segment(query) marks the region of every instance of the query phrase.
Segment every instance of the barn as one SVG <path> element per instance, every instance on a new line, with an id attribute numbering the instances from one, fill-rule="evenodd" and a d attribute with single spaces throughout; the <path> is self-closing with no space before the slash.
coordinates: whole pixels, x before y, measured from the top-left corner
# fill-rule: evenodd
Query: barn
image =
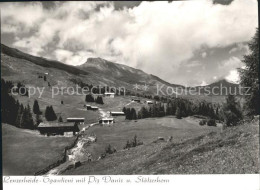
<path id="1" fill-rule="evenodd" d="M 91 106 L 90 109 L 91 110 L 95 111 L 98 110 L 98 107 L 94 106 Z"/>
<path id="2" fill-rule="evenodd" d="M 102 124 L 113 124 L 114 122 L 114 118 L 103 118 L 99 120 L 99 123 Z"/>
<path id="3" fill-rule="evenodd" d="M 72 118 L 67 118 L 67 122 L 71 122 L 80 123 L 84 123 L 85 122 L 85 118 L 81 118 L 71 117 Z"/>
<path id="4" fill-rule="evenodd" d="M 110 112 L 110 115 L 113 116 L 124 116 L 126 114 L 123 112 L 119 112 L 114 111 Z"/>
<path id="5" fill-rule="evenodd" d="M 142 101 L 139 99 L 132 99 L 133 103 L 134 102 L 140 103 Z"/>
<path id="6" fill-rule="evenodd" d="M 91 106 L 89 105 L 85 105 L 83 106 L 87 108 L 87 110 L 89 110 L 91 109 Z"/>
<path id="7" fill-rule="evenodd" d="M 153 104 L 153 102 L 151 101 L 146 101 L 147 104 Z"/>
<path id="8" fill-rule="evenodd" d="M 41 134 L 49 136 L 52 135 L 67 135 L 71 136 L 77 134 L 75 133 L 79 132 L 78 124 L 77 123 L 67 122 L 41 122 L 38 126 L 38 130 L 39 130 Z"/>
<path id="9" fill-rule="evenodd" d="M 116 93 L 110 92 L 106 92 L 104 93 L 105 97 L 107 97 L 114 98 L 115 94 Z"/>

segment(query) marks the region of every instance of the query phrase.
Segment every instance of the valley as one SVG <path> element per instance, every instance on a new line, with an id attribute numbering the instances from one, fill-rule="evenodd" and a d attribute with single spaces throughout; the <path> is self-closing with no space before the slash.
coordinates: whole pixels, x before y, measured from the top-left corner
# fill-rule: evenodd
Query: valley
<path id="1" fill-rule="evenodd" d="M 239 126 L 234 133 L 223 133 L 223 122 L 216 119 L 216 126 L 201 125 L 200 121 L 208 116 L 191 114 L 178 118 L 176 114 L 167 114 L 167 98 L 174 101 L 174 96 L 163 96 L 156 99 L 156 85 L 163 85 L 174 88 L 185 88 L 177 84 L 171 84 L 157 77 L 127 66 L 107 61 L 101 58 L 88 58 L 85 64 L 77 67 L 66 66 L 62 63 L 26 54 L 18 50 L 2 45 L 1 60 L 1 74 L 3 79 L 15 83 L 22 82 L 27 87 L 35 87 L 44 88 L 43 94 L 37 92 L 30 97 L 18 95 L 13 97 L 24 105 L 28 105 L 32 108 L 36 99 L 42 113 L 41 118 L 43 122 L 47 122 L 44 114 L 47 106 L 52 106 L 55 114 L 65 122 L 67 118 L 84 118 L 85 122 L 78 125 L 80 131 L 76 136 L 68 137 L 60 135 L 52 136 L 40 135 L 38 131 L 18 128 L 4 123 L 2 128 L 3 138 L 3 151 L 4 175 L 52 175 L 127 174 L 208 173 L 216 173 L 227 172 L 241 173 L 241 168 L 229 170 L 226 164 L 235 158 L 234 169 L 238 166 L 245 155 L 253 153 L 248 148 L 251 144 L 256 152 L 258 145 L 256 123 L 250 123 L 246 124 L 248 131 Z M 101 94 L 104 105 L 96 102 L 86 102 L 86 95 L 79 94 L 59 93 L 53 96 L 52 88 L 70 87 L 75 88 L 76 84 L 73 79 L 89 85 L 96 85 L 120 87 L 125 87 L 128 93 L 124 96 L 115 94 L 115 97 L 107 97 Z M 182 103 L 186 101 L 192 105 L 198 105 L 202 101 L 219 107 L 224 101 L 226 96 L 208 96 L 199 94 L 194 96 L 182 95 Z M 110 112 L 121 112 L 123 108 L 136 110 L 136 118 L 128 120 L 125 116 L 113 116 L 113 124 L 99 124 L 100 119 L 110 117 Z M 149 113 L 154 111 L 153 105 L 158 104 L 163 111 L 164 115 L 137 118 L 144 107 Z M 243 170 L 249 173 L 255 173 L 258 167 L 253 154 L 247 161 Z M 127 141 L 131 141 L 136 136 L 141 145 L 130 148 L 125 148 Z M 225 168 L 219 166 L 219 170 L 211 168 L 214 162 L 221 166 L 221 160 L 226 160 Z M 138 89 L 134 90 L 135 83 L 141 85 L 148 84 L 149 90 Z M 237 86 L 226 81 L 211 86 L 223 84 L 227 86 Z M 249 143 L 241 146 L 234 146 L 235 142 L 241 141 Z M 112 153 L 105 154 L 108 146 L 116 150 Z M 87 109 L 86 105 L 97 107 L 96 111 Z M 201 162 L 210 162 L 204 168 L 200 167 Z M 36 114 L 32 114 L 34 121 L 36 120 Z M 246 151 L 241 155 L 240 150 Z M 216 111 L 216 107 L 209 107 Z M 243 156 L 240 159 L 235 155 Z M 133 101 L 134 98 L 141 102 Z M 100 95 L 94 95 L 95 99 Z M 147 102 L 152 102 L 150 106 Z M 196 164 L 191 166 L 191 162 Z M 231 155 L 230 151 L 235 153 Z"/>

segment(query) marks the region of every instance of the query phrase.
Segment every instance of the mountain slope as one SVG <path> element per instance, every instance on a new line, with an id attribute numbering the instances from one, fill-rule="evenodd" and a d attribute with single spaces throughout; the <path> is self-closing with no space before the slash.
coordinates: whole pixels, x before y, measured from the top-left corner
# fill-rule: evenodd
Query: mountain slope
<path id="1" fill-rule="evenodd" d="M 259 124 L 258 118 L 256 121 L 227 129 L 221 132 L 214 132 L 194 138 L 177 142 L 155 141 L 149 144 L 145 144 L 141 146 L 127 150 L 119 151 L 98 161 L 88 162 L 77 168 L 69 170 L 63 174 L 67 175 L 122 175 L 141 174 L 145 175 L 152 174 L 246 174 L 244 173 L 253 174 L 259 173 Z"/>
<path id="2" fill-rule="evenodd" d="M 110 78 L 111 76 L 113 77 L 115 81 L 120 81 L 125 82 L 131 84 L 140 84 L 144 85 L 144 84 L 156 86 L 154 85 L 158 84 L 163 84 L 169 86 L 175 87 L 178 86 L 183 87 L 180 85 L 171 84 L 163 80 L 156 76 L 149 74 L 148 74 L 141 70 L 137 69 L 121 64 L 111 62 L 101 58 L 88 58 L 86 63 L 83 64 L 79 66 L 78 67 L 87 72 L 101 75 L 103 77 Z"/>
<path id="3" fill-rule="evenodd" d="M 45 59 L 45 58 L 35 56 L 27 54 L 19 50 L 12 48 L 9 47 L 3 44 L 1 44 L 1 51 L 2 53 L 10 56 L 13 57 L 26 60 L 31 62 L 37 65 L 44 67 L 53 68 L 65 71 L 69 73 L 77 75 L 80 74 L 86 75 L 89 74 L 85 71 L 83 71 L 73 66 L 67 65 L 57 61 Z"/>
<path id="4" fill-rule="evenodd" d="M 57 61 L 49 60 L 41 57 L 33 56 L 16 49 L 8 47 L 8 46 L 1 44 L 1 60 L 2 76 L 7 77 L 8 80 L 16 81 L 20 80 L 31 85 L 40 85 L 37 78 L 45 73 L 49 73 L 48 82 L 50 82 L 52 86 L 57 84 L 57 81 L 61 81 L 65 84 L 72 85 L 71 79 L 75 79 L 82 82 L 89 84 L 114 87 L 123 87 L 131 91 L 137 91 L 138 93 L 155 94 L 157 90 L 157 86 L 165 85 L 165 87 L 170 86 L 175 87 L 180 85 L 171 84 L 153 75 L 148 74 L 140 70 L 124 65 L 115 63 L 99 58 L 89 58 L 85 64 L 78 66 L 70 66 Z M 139 89 L 135 90 L 133 86 L 137 84 L 139 85 Z M 141 89 L 145 85 L 149 86 L 147 90 Z"/>

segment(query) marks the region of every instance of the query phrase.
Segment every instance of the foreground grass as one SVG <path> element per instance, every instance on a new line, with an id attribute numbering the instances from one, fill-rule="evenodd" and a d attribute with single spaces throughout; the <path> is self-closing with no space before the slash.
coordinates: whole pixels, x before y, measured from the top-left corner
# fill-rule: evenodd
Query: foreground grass
<path id="1" fill-rule="evenodd" d="M 76 169 L 70 170 L 64 173 L 69 175 L 90 174 L 98 174 L 102 175 L 107 174 L 222 174 L 259 173 L 259 128 L 258 121 L 256 121 L 251 123 L 227 129 L 222 132 L 221 131 L 211 132 L 206 135 L 202 135 L 188 140 L 183 140 L 178 142 L 174 141 L 173 143 L 162 141 L 154 142 L 128 150 L 120 151 L 114 154 L 108 156 L 102 160 L 86 163 L 82 166 Z"/>
<path id="2" fill-rule="evenodd" d="M 97 142 L 92 144 L 85 147 L 87 151 L 91 153 L 94 159 L 97 159 L 104 151 L 107 145 L 109 144 L 113 147 L 115 147 L 117 151 L 122 150 L 125 145 L 127 140 L 131 140 L 135 135 L 145 144 L 149 144 L 155 140 L 159 137 L 163 137 L 167 140 L 171 135 L 174 142 L 178 142 L 181 140 L 189 138 L 194 137 L 214 131 L 221 130 L 217 127 L 199 126 L 199 121 L 193 118 L 186 118 L 179 120 L 174 117 L 152 118 L 143 119 L 135 121 L 129 121 L 125 120 L 121 121 L 117 116 L 116 121 L 113 125 L 106 126 L 108 125 L 97 125 L 90 128 L 86 131 L 89 134 L 95 134 L 97 137 Z"/>
<path id="3" fill-rule="evenodd" d="M 40 170 L 57 161 L 63 154 L 64 148 L 69 145 L 72 144 L 76 137 L 45 137 L 39 134 L 35 131 L 26 130 L 17 128 L 13 126 L 6 124 L 2 124 L 2 137 L 3 145 L 2 143 L 3 153 L 3 175 L 32 175 L 36 172 Z"/>

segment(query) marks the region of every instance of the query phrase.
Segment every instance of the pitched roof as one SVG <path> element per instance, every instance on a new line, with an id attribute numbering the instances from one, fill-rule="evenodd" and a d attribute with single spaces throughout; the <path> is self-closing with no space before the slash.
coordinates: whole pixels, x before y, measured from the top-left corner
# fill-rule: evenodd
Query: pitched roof
<path id="1" fill-rule="evenodd" d="M 114 120 L 114 118 L 101 118 L 103 119 L 99 119 L 102 120 Z"/>
<path id="2" fill-rule="evenodd" d="M 38 126 L 39 128 L 52 127 L 58 127 L 56 128 L 61 127 L 74 127 L 75 124 L 70 122 L 41 122 Z"/>
<path id="3" fill-rule="evenodd" d="M 73 117 L 75 118 L 71 117 L 66 119 L 69 120 L 85 120 L 85 118 L 79 118 Z"/>

